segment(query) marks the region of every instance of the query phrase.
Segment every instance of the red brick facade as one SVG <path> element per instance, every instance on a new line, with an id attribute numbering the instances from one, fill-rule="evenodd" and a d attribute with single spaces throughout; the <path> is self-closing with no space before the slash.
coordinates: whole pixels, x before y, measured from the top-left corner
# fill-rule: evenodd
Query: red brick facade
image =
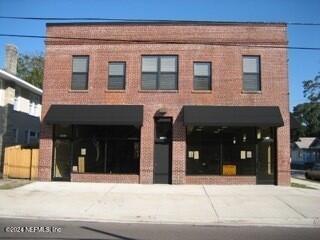
<path id="1" fill-rule="evenodd" d="M 144 106 L 144 118 L 141 132 L 140 175 L 118 175 L 114 176 L 89 174 L 72 174 L 72 181 L 138 182 L 145 184 L 153 183 L 154 121 L 154 115 L 159 108 L 165 107 L 167 111 L 166 116 L 173 117 L 172 178 L 172 184 L 255 184 L 255 177 L 189 176 L 185 175 L 186 155 L 186 131 L 182 121 L 181 110 L 183 105 L 259 106 L 279 106 L 284 122 L 284 126 L 277 129 L 277 179 L 279 185 L 288 185 L 290 181 L 289 168 L 290 151 L 289 146 L 289 117 L 288 94 L 287 54 L 286 48 L 272 48 L 274 46 L 287 46 L 287 29 L 285 24 L 188 24 L 104 24 L 90 25 L 56 25 L 48 26 L 46 34 L 50 37 L 97 38 L 111 39 L 113 42 L 94 41 L 71 39 L 48 39 L 46 43 L 45 70 L 42 119 L 46 114 L 51 104 L 138 104 Z M 162 55 L 178 55 L 178 90 L 172 91 L 147 91 L 141 90 L 141 56 L 149 54 Z M 255 93 L 247 93 L 242 91 L 242 55 L 259 55 L 261 59 L 261 75 L 262 91 Z M 45 181 L 51 181 L 53 143 L 52 138 L 52 127 L 42 122 L 41 131 L 39 179 Z M 72 55 L 90 55 L 88 91 L 71 91 Z M 212 62 L 212 91 L 193 91 L 193 61 L 205 61 Z M 122 91 L 111 91 L 106 89 L 107 77 L 107 65 L 108 61 L 126 61 L 126 88 Z M 259 45 L 270 45 L 271 48 L 260 47 L 247 47 L 251 44 Z M 138 43 L 126 42 L 128 40 L 139 41 Z"/>

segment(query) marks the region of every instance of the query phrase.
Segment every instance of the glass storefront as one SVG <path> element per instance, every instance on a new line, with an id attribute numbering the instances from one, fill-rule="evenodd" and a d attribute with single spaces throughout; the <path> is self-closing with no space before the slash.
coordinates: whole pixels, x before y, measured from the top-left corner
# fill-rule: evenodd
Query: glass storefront
<path id="1" fill-rule="evenodd" d="M 186 171 L 187 175 L 223 175 L 254 176 L 258 174 L 262 166 L 267 165 L 266 174 L 272 178 L 274 175 L 275 143 L 274 128 L 237 127 L 220 127 L 198 126 L 187 126 L 187 154 Z"/>
<path id="2" fill-rule="evenodd" d="M 55 168 L 60 165 L 68 165 L 59 163 L 69 161 L 70 164 L 69 175 L 71 171 L 77 173 L 108 173 L 131 174 L 139 174 L 140 143 L 140 128 L 133 126 L 100 126 L 78 125 L 66 126 L 56 125 L 54 128 L 54 132 L 55 152 L 63 152 L 63 156 L 54 156 Z M 63 142 L 69 142 L 70 146 L 69 151 L 64 150 L 64 151 L 59 150 Z M 60 177 L 62 176 L 57 176 L 54 172 L 54 177 Z"/>

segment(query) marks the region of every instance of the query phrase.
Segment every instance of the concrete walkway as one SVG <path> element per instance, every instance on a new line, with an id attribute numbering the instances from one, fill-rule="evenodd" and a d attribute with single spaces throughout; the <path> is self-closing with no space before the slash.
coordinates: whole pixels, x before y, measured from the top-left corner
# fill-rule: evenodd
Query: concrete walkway
<path id="1" fill-rule="evenodd" d="M 60 220 L 75 220 L 119 222 L 139 222 L 193 224 L 216 225 L 255 225 L 320 227 L 320 191 L 307 189 L 289 187 L 244 185 L 239 186 L 193 185 L 148 185 L 126 184 L 82 183 L 50 182 L 36 182 L 11 190 L 0 190 L 0 217 L 19 218 L 30 218 Z"/>

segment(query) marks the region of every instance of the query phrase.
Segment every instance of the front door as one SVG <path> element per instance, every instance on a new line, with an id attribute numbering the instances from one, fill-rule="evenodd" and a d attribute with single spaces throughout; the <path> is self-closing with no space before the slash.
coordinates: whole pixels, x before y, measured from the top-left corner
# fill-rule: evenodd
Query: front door
<path id="1" fill-rule="evenodd" d="M 167 184 L 171 183 L 171 173 L 172 169 L 171 165 L 172 165 L 171 157 L 172 153 L 171 154 L 172 140 L 172 118 L 166 117 L 155 118 L 155 133 L 154 156 L 154 183 L 158 183 Z"/>
<path id="2" fill-rule="evenodd" d="M 257 184 L 275 184 L 275 155 L 274 142 L 272 141 L 263 141 L 258 144 L 257 148 L 258 152 L 258 156 L 257 163 L 256 162 L 257 169 L 256 173 Z"/>
<path id="3" fill-rule="evenodd" d="M 53 174 L 53 180 L 70 181 L 71 153 L 71 141 L 67 139 L 56 139 L 54 145 L 54 153 Z"/>

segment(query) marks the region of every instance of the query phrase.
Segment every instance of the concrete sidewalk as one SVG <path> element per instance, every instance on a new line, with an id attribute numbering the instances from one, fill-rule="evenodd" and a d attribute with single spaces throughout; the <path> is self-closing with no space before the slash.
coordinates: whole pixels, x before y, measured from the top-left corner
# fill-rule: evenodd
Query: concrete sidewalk
<path id="1" fill-rule="evenodd" d="M 320 227 L 320 191 L 307 189 L 289 187 L 244 185 L 239 186 L 193 185 L 148 185 L 126 184 L 82 183 L 56 182 L 36 182 L 11 190 L 0 190 L 0 217 L 15 218 L 29 218 L 63 220 L 75 220 L 117 222 L 171 223 L 211 225 L 251 225 Z"/>

